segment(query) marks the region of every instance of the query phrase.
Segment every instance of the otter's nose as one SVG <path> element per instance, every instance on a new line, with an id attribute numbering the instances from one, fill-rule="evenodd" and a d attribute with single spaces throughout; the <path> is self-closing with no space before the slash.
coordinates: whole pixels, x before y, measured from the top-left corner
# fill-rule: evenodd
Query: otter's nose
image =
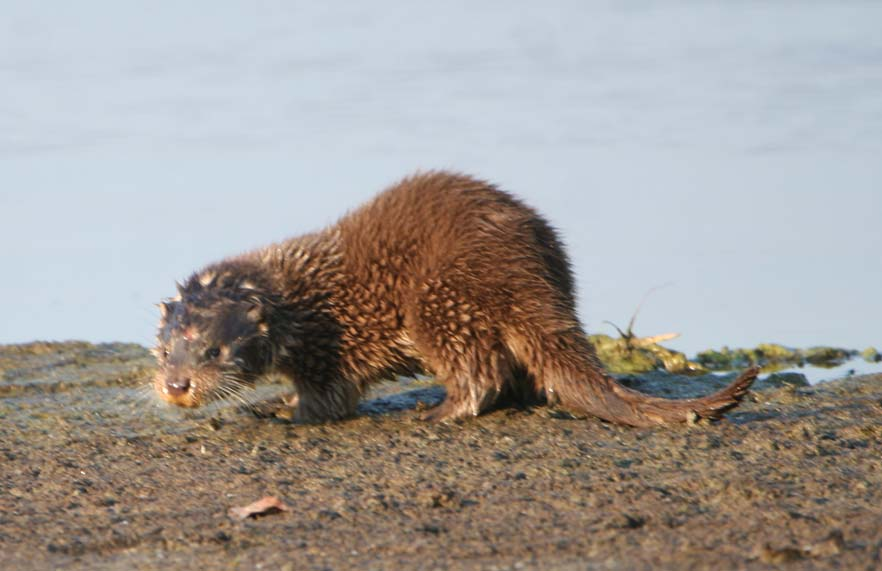
<path id="1" fill-rule="evenodd" d="M 174 378 L 166 380 L 165 387 L 167 393 L 173 396 L 180 396 L 186 393 L 190 388 L 191 384 L 189 378 Z"/>

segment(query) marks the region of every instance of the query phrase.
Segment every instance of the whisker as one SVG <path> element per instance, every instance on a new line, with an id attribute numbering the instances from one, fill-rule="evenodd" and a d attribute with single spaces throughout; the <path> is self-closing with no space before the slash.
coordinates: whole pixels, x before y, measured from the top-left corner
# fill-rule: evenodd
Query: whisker
<path id="1" fill-rule="evenodd" d="M 240 403 L 244 406 L 249 409 L 249 410 L 253 408 L 253 404 L 247 397 L 247 395 L 244 390 L 236 389 L 232 387 L 226 388 L 228 396 Z"/>
<path id="2" fill-rule="evenodd" d="M 241 380 L 233 374 L 228 372 L 223 375 L 222 379 L 223 381 L 220 386 L 226 396 L 238 402 L 248 410 L 253 411 L 257 403 L 252 400 L 250 392 L 254 389 L 252 385 Z"/>
<path id="3" fill-rule="evenodd" d="M 221 378 L 221 382 L 218 385 L 212 392 L 213 399 L 233 401 L 239 403 L 247 409 L 252 410 L 254 405 L 245 393 L 251 388 L 250 385 L 237 378 L 230 373 L 224 373 Z"/>

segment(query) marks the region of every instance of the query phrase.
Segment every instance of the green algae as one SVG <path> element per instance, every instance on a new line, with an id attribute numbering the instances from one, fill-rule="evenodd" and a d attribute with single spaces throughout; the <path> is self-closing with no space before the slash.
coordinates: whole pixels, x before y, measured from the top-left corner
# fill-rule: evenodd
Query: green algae
<path id="1" fill-rule="evenodd" d="M 866 361 L 872 363 L 876 363 L 882 361 L 882 354 L 880 354 L 878 350 L 873 347 L 869 347 L 861 352 L 861 357 Z"/>
<path id="2" fill-rule="evenodd" d="M 802 351 L 806 362 L 816 366 L 825 367 L 831 367 L 840 365 L 852 357 L 856 355 L 856 351 L 846 349 L 831 347 L 812 347 Z"/>
<path id="3" fill-rule="evenodd" d="M 719 350 L 708 350 L 698 353 L 695 358 L 698 363 L 712 371 L 724 371 L 744 368 L 753 365 L 758 365 L 767 371 L 774 371 L 796 366 L 800 367 L 807 364 L 826 368 L 838 366 L 855 356 L 857 352 L 849 349 L 821 346 L 804 349 L 791 348 L 783 345 L 771 343 L 764 343 L 752 348 L 740 348 L 732 349 L 725 346 Z"/>
<path id="4" fill-rule="evenodd" d="M 589 336 L 601 362 L 609 372 L 619 375 L 645 375 L 652 372 L 661 371 L 673 374 L 694 376 L 712 372 L 738 371 L 754 365 L 760 366 L 765 373 L 774 373 L 796 368 L 811 367 L 818 369 L 831 369 L 845 364 L 859 355 L 869 363 L 882 362 L 882 355 L 874 348 L 869 348 L 861 352 L 851 349 L 828 346 L 818 346 L 806 348 L 794 348 L 775 343 L 763 343 L 751 348 L 732 348 L 725 346 L 718 350 L 711 349 L 699 352 L 692 360 L 680 352 L 666 348 L 656 342 L 672 338 L 674 334 L 639 339 L 629 330 L 617 338 L 601 334 Z M 787 385 L 802 385 L 806 378 L 800 374 L 800 378 L 772 379 Z"/>
<path id="5" fill-rule="evenodd" d="M 613 338 L 602 334 L 588 336 L 597 352 L 599 358 L 607 370 L 616 374 L 635 374 L 658 370 L 676 374 L 705 374 L 708 370 L 700 364 L 689 360 L 684 354 L 661 346 L 661 345 L 630 337 Z"/>

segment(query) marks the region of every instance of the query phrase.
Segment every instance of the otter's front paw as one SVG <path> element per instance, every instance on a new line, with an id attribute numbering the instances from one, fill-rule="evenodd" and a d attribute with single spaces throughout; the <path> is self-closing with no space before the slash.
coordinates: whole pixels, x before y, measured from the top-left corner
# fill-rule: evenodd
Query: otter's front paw
<path id="1" fill-rule="evenodd" d="M 299 396 L 295 393 L 294 394 L 284 395 L 280 398 L 275 398 L 265 401 L 260 402 L 250 406 L 249 409 L 257 418 L 276 418 L 293 421 L 299 401 Z"/>

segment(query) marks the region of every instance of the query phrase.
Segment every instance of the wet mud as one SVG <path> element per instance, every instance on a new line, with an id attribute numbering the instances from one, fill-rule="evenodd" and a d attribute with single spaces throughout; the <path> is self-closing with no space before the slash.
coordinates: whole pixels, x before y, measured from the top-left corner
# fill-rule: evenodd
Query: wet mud
<path id="1" fill-rule="evenodd" d="M 188 412 L 161 406 L 144 391 L 154 367 L 147 351 L 135 345 L 68 343 L 0 347 L 0 569 L 660 569 L 882 569 L 882 375 L 861 376 L 810 386 L 780 378 L 759 384 L 746 403 L 719 422 L 646 429 L 621 427 L 545 408 L 500 410 L 466 422 L 440 425 L 421 423 L 416 410 L 440 401 L 444 391 L 427 380 L 394 383 L 381 387 L 353 420 L 309 427 L 231 407 Z M 725 384 L 726 377 L 677 377 L 659 372 L 624 378 L 630 386 L 667 397 L 708 393 Z M 289 509 L 241 521 L 227 512 L 268 496 L 277 496 Z"/>

